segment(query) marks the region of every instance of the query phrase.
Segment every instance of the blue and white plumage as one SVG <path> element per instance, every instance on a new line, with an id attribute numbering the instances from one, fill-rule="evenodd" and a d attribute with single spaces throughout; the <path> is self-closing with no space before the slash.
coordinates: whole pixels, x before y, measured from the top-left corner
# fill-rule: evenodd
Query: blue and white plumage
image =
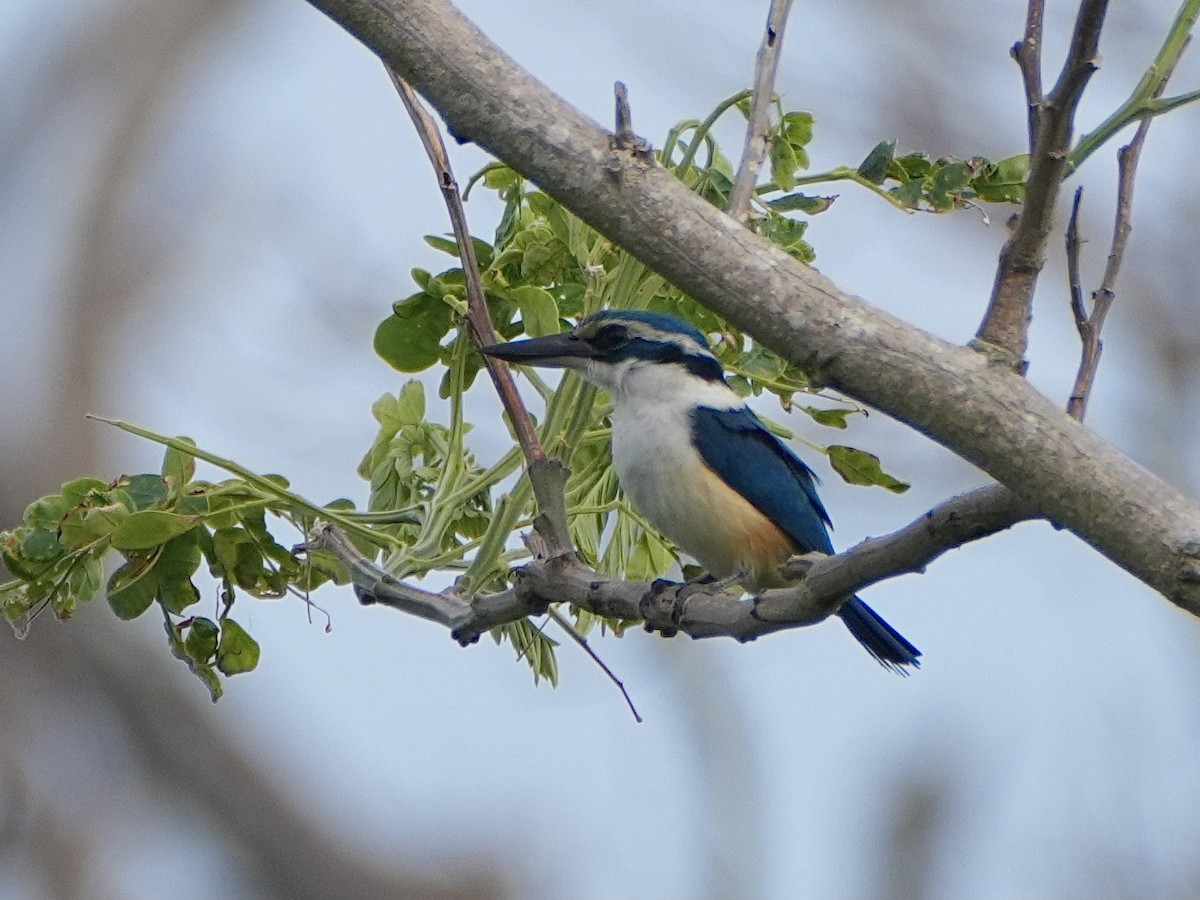
<path id="1" fill-rule="evenodd" d="M 771 433 L 725 381 L 722 368 L 700 331 L 675 317 L 639 311 L 604 311 L 591 316 L 570 332 L 484 348 L 485 353 L 514 363 L 571 368 L 610 394 L 613 400 L 613 461 L 622 488 L 641 514 L 717 578 L 735 576 L 755 590 L 783 584 L 777 569 L 792 554 L 813 552 L 832 553 L 828 516 L 817 495 L 813 472 Z M 856 596 L 838 611 L 851 632 L 877 660 L 890 669 L 919 664 L 920 652 Z"/>

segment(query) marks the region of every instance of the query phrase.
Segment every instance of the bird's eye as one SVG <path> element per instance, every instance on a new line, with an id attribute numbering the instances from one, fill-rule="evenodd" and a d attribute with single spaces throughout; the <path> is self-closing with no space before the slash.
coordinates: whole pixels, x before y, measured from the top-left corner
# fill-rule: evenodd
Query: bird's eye
<path id="1" fill-rule="evenodd" d="M 599 351 L 608 352 L 616 349 L 628 342 L 628 333 L 624 325 L 607 325 L 590 338 L 589 343 Z"/>

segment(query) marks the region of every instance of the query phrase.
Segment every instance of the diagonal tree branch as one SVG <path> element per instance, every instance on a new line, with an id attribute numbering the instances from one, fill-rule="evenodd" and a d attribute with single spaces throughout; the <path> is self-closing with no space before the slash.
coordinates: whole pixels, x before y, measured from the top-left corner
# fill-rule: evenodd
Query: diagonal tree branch
<path id="1" fill-rule="evenodd" d="M 1066 174 L 1075 113 L 1086 84 L 1098 66 L 1098 44 L 1108 0 L 1083 0 L 1077 15 L 1071 45 L 1057 83 L 1044 101 L 1031 104 L 1031 120 L 1036 120 L 1025 199 L 1017 227 L 1001 251 L 989 305 L 975 339 L 981 348 L 999 352 L 1014 370 L 1023 373 L 1033 297 L 1039 274 L 1044 264 L 1055 204 Z M 1031 11 L 1026 26 L 1026 41 L 1032 29 L 1040 40 L 1041 10 Z M 1026 92 L 1030 95 L 1032 73 L 1026 72 Z"/>
<path id="2" fill-rule="evenodd" d="M 490 319 L 480 273 L 460 193 L 440 131 L 414 91 L 392 68 L 385 67 L 411 118 L 438 178 L 438 183 L 449 213 L 463 268 L 468 304 L 467 319 L 476 348 L 499 342 L 499 338 Z M 561 463 L 545 455 L 532 420 L 521 398 L 509 368 L 502 362 L 486 355 L 482 359 L 520 444 L 541 516 L 540 521 L 558 552 L 569 552 L 572 548 L 567 522 L 564 488 L 566 476 Z"/>
<path id="3" fill-rule="evenodd" d="M 587 222 L 679 287 L 824 383 L 908 423 L 992 475 L 1039 514 L 1075 532 L 1109 558 L 1186 609 L 1200 612 L 1200 507 L 1073 420 L 1011 371 L 991 365 L 983 355 L 938 339 L 850 295 L 691 193 L 668 172 L 612 147 L 611 136 L 520 68 L 445 0 L 309 0 L 370 47 L 427 98 L 459 139 L 476 141 L 531 179 Z"/>

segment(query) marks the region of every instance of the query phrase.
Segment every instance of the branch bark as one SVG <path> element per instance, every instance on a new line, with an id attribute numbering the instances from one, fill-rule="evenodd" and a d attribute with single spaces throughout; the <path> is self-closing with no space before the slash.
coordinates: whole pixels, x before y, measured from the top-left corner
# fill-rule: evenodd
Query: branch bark
<path id="1" fill-rule="evenodd" d="M 742 157 L 728 201 L 728 213 L 743 224 L 749 217 L 751 199 L 768 146 L 769 113 L 774 94 L 774 85 L 784 37 L 784 30 L 793 0 L 771 0 L 764 36 L 756 60 L 755 80 Z"/>
<path id="2" fill-rule="evenodd" d="M 520 569 L 513 589 L 468 600 L 451 591 L 432 593 L 398 581 L 366 559 L 334 524 L 320 524 L 300 550 L 323 549 L 338 557 L 350 570 L 357 594 L 364 603 L 378 603 L 446 626 L 459 643 L 468 644 L 498 625 L 545 613 L 552 603 L 566 602 L 609 618 L 643 622 L 648 630 L 671 635 L 681 631 L 695 638 L 724 636 L 746 642 L 767 633 L 814 624 L 836 612 L 849 596 L 870 585 L 895 575 L 921 571 L 946 551 L 1008 528 L 1031 515 L 1028 506 L 1001 485 L 990 485 L 953 498 L 893 534 L 867 540 L 839 555 L 795 558 L 783 567 L 784 575 L 800 580 L 796 586 L 767 591 L 749 600 L 736 600 L 709 585 L 622 581 L 606 578 L 581 563 L 575 554 L 551 555 L 536 533 L 526 537 L 536 558 Z"/>
<path id="3" fill-rule="evenodd" d="M 1024 204 L 1017 227 L 1001 251 L 989 306 L 976 337 L 985 347 L 1000 351 L 1015 370 L 1023 373 L 1034 291 L 1044 262 L 1055 207 L 1063 179 L 1067 174 L 1075 111 L 1088 81 L 1098 66 L 1098 44 L 1108 0 L 1083 0 L 1076 21 L 1071 45 L 1058 81 L 1043 102 L 1031 100 L 1030 121 L 1034 135 Z M 1031 4 L 1026 26 L 1025 40 L 1017 48 L 1041 45 L 1041 3 Z M 1033 61 L 1017 56 L 1025 77 L 1027 99 L 1037 90 L 1041 78 L 1032 71 Z"/>
<path id="4" fill-rule="evenodd" d="M 1035 512 L 1071 530 L 1122 567 L 1192 613 L 1200 613 L 1200 507 L 1069 417 L 1012 371 L 989 363 L 985 355 L 942 341 L 850 295 L 688 191 L 671 174 L 613 146 L 609 134 L 515 64 L 446 0 L 309 0 L 369 47 L 427 98 L 459 139 L 475 141 L 533 180 L 584 220 L 694 297 L 825 383 L 914 427 L 994 476 Z"/>

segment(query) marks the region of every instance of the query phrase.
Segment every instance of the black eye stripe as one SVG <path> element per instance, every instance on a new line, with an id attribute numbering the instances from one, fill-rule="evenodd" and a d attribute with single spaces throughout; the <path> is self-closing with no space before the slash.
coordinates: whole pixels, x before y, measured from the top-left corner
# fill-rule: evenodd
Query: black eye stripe
<path id="1" fill-rule="evenodd" d="M 588 341 L 593 346 L 602 351 L 608 351 L 620 347 L 628 341 L 628 330 L 624 325 L 612 324 L 604 327 L 597 331 Z"/>

